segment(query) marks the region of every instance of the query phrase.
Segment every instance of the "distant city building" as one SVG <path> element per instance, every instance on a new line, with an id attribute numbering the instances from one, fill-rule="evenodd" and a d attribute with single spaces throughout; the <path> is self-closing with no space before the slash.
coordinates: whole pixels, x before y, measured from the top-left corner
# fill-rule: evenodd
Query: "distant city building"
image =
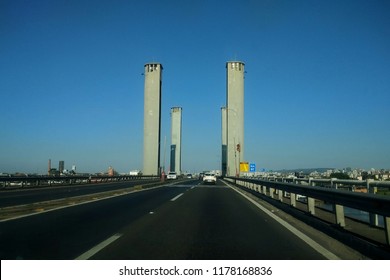
<path id="1" fill-rule="evenodd" d="M 64 165 L 65 167 L 64 161 L 59 161 L 59 167 L 58 171 L 61 173 L 63 173 L 63 172 L 65 168 Z"/>
<path id="2" fill-rule="evenodd" d="M 48 162 L 48 175 L 51 175 L 51 168 L 52 170 L 51 165 L 51 159 L 49 159 Z"/>
<path id="3" fill-rule="evenodd" d="M 226 172 L 228 176 L 237 176 L 240 172 L 240 162 L 244 160 L 244 101 L 244 63 L 239 61 L 226 62 L 227 86 L 227 102 L 226 107 L 227 129 L 227 164 Z"/>
<path id="4" fill-rule="evenodd" d="M 114 169 L 110 166 L 109 165 L 108 172 L 108 176 L 114 176 Z"/>
<path id="5" fill-rule="evenodd" d="M 175 171 L 179 176 L 181 173 L 181 152 L 182 124 L 182 108 L 178 107 L 175 107 L 171 108 L 171 143 L 170 166 L 170 171 Z"/>
<path id="6" fill-rule="evenodd" d="M 144 69 L 145 82 L 144 87 L 144 136 L 143 169 L 143 174 L 148 175 L 156 175 L 160 174 L 160 151 L 161 117 L 161 100 L 162 78 L 162 65 L 158 63 L 148 63 L 150 64 L 145 64 Z"/>

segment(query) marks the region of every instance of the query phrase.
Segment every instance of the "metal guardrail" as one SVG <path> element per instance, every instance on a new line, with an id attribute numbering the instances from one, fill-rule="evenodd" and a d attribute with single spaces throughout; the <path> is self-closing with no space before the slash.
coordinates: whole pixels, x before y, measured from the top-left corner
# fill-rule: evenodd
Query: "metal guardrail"
<path id="1" fill-rule="evenodd" d="M 72 176 L 8 176 L 0 177 L 0 185 L 2 188 L 17 187 L 23 188 L 26 187 L 39 187 L 50 186 L 63 185 L 86 184 L 100 183 L 113 182 L 118 182 L 123 181 L 138 180 L 159 179 L 159 176 L 141 175 L 134 176 L 126 175 L 113 176 L 79 175 Z"/>
<path id="2" fill-rule="evenodd" d="M 256 178 L 257 179 L 269 181 L 288 182 L 306 184 L 314 186 L 318 184 L 322 186 L 327 186 L 332 188 L 336 188 L 344 186 L 358 186 L 367 187 L 368 190 L 372 187 L 380 187 L 390 189 L 390 181 L 379 181 L 372 179 L 363 180 L 343 179 L 330 178 L 328 179 L 306 178 L 292 178 L 286 177 L 266 176 L 262 176 L 264 177 Z"/>
<path id="3" fill-rule="evenodd" d="M 224 178 L 236 184 L 274 198 L 274 195 L 278 195 L 277 199 L 282 201 L 284 192 L 290 193 L 290 202 L 291 206 L 296 207 L 296 198 L 298 194 L 307 198 L 307 211 L 315 216 L 315 199 L 325 201 L 334 205 L 335 221 L 340 227 L 345 227 L 345 222 L 344 207 L 348 207 L 364 211 L 370 213 L 370 223 L 377 226 L 377 215 L 382 215 L 384 219 L 384 225 L 387 245 L 390 245 L 390 197 L 371 193 L 359 193 L 333 188 L 327 188 L 316 186 L 303 185 L 299 184 L 264 180 L 246 178 L 232 177 Z M 352 180 L 337 180 L 337 183 L 353 183 L 347 182 Z M 374 182 L 363 182 L 366 184 L 371 184 Z"/>

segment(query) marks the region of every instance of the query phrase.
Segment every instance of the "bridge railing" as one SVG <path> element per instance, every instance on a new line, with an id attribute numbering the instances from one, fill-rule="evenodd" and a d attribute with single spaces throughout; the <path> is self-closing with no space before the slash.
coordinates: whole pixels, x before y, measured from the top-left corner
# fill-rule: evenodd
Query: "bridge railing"
<path id="1" fill-rule="evenodd" d="M 26 187 L 39 187 L 61 185 L 88 184 L 98 183 L 117 182 L 123 181 L 144 180 L 148 180 L 159 179 L 159 176 L 143 175 L 127 175 L 111 176 L 101 175 L 103 176 L 95 175 L 75 175 L 71 176 L 8 176 L 0 177 L 0 185 L 3 189 L 13 187 L 13 188 L 17 187 L 21 188 Z"/>
<path id="2" fill-rule="evenodd" d="M 268 196 L 275 199 L 282 201 L 284 193 L 289 193 L 290 197 L 290 206 L 297 207 L 296 201 L 298 196 L 306 197 L 307 203 L 307 210 L 310 214 L 315 215 L 315 201 L 318 200 L 333 204 L 335 219 L 336 224 L 345 228 L 345 222 L 344 207 L 348 207 L 364 211 L 370 213 L 370 224 L 377 225 L 378 215 L 383 216 L 387 245 L 390 245 L 390 197 L 383 195 L 368 193 L 358 193 L 336 188 L 326 188 L 317 186 L 283 182 L 247 178 L 231 177 L 225 177 L 226 180 Z M 338 180 L 339 185 L 342 181 L 347 184 L 346 180 Z"/>
<path id="3" fill-rule="evenodd" d="M 328 179 L 303 178 L 278 178 L 277 181 L 305 184 L 313 186 L 318 185 L 336 189 L 341 188 L 346 188 L 352 190 L 361 187 L 367 189 L 367 192 L 374 193 L 376 188 L 383 188 L 390 189 L 390 181 L 378 181 L 371 179 L 363 180 L 341 179 L 332 178 Z"/>
<path id="4" fill-rule="evenodd" d="M 349 185 L 351 190 L 354 186 L 358 186 L 367 188 L 369 192 L 373 192 L 373 187 L 378 187 L 383 188 L 390 189 L 390 181 L 378 181 L 373 179 L 361 180 L 345 179 L 329 178 L 327 179 L 309 178 L 283 177 L 271 176 L 256 177 L 259 179 L 269 181 L 288 182 L 304 184 L 313 186 L 318 185 L 331 188 L 345 188 Z"/>

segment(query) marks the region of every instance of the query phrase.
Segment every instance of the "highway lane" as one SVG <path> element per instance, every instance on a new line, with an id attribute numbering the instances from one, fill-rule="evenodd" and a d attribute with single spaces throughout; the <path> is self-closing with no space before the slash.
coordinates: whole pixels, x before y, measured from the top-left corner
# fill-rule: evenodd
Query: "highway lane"
<path id="1" fill-rule="evenodd" d="M 147 184 L 152 182 L 156 182 L 156 180 L 134 180 L 134 181 L 103 183 L 79 185 L 63 186 L 58 186 L 35 188 L 36 189 L 31 188 L 12 190 L 6 190 L 0 191 L 0 207 L 6 207 L 27 204 L 45 201 L 65 198 L 90 194 L 121 189 L 143 184 Z"/>
<path id="2" fill-rule="evenodd" d="M 324 255 L 311 247 L 235 191 L 219 182 L 218 186 L 207 186 L 199 185 L 199 181 L 194 180 L 181 182 L 178 186 L 166 186 L 125 195 L 5 222 L 0 222 L 0 259 L 7 259 L 139 259 L 325 259 Z"/>
<path id="3" fill-rule="evenodd" d="M 102 259 L 284 259 L 326 259 L 324 255 L 329 252 L 318 252 L 301 239 L 293 234 L 236 192 L 220 183 L 218 186 L 206 186 L 200 185 L 185 191 L 173 201 L 165 203 L 154 209 L 152 213 L 144 216 L 117 232 L 99 252 L 93 249 L 79 258 Z"/>
<path id="4" fill-rule="evenodd" d="M 73 259 L 86 250 L 105 239 L 117 231 L 143 216 L 180 193 L 182 188 L 167 186 L 133 193 L 95 202 L 75 206 L 4 222 L 0 222 L 0 259 Z"/>

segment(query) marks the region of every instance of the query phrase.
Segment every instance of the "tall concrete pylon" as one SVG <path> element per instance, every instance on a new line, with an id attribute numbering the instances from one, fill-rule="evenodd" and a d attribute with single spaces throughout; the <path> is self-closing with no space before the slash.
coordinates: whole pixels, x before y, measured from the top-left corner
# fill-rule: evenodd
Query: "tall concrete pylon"
<path id="1" fill-rule="evenodd" d="M 244 161 L 244 102 L 244 63 L 240 61 L 230 61 L 226 63 L 227 101 L 226 107 L 227 131 L 227 148 L 226 155 L 227 153 L 226 174 L 229 176 L 238 176 L 240 172 L 240 162 Z"/>
<path id="2" fill-rule="evenodd" d="M 179 176 L 182 172 L 181 167 L 181 154 L 182 148 L 181 150 L 182 138 L 182 108 L 180 107 L 175 107 L 171 108 L 171 143 L 170 166 L 170 171 L 175 171 Z"/>
<path id="3" fill-rule="evenodd" d="M 226 107 L 222 107 L 221 110 L 221 129 L 222 133 L 221 138 L 221 145 L 222 143 L 221 150 L 221 166 L 222 176 L 226 176 L 227 174 L 227 109 Z"/>
<path id="4" fill-rule="evenodd" d="M 161 127 L 161 101 L 162 79 L 162 72 L 163 68 L 161 64 L 157 63 L 149 63 L 144 66 L 145 85 L 144 83 L 144 129 L 143 174 L 148 175 L 160 175 L 160 149 Z"/>

